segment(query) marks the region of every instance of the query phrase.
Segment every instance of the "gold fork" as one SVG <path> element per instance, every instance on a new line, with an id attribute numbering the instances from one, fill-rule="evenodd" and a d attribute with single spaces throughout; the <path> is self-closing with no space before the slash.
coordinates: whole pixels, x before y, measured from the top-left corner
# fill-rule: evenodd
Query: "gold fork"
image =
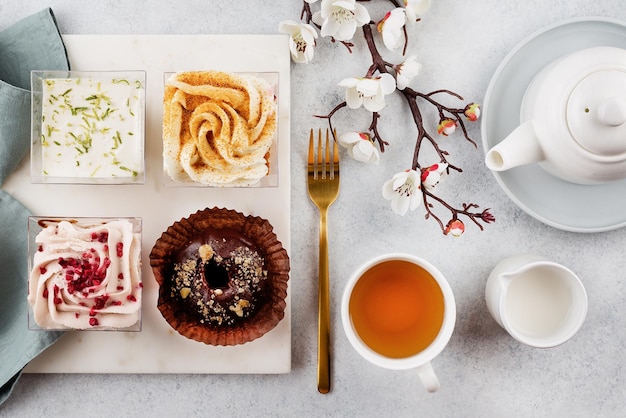
<path id="1" fill-rule="evenodd" d="M 339 156 L 337 143 L 333 140 L 332 160 L 330 155 L 329 134 L 328 128 L 326 132 L 325 146 L 322 148 L 322 133 L 320 128 L 318 133 L 317 158 L 315 153 L 314 140 L 314 132 L 312 128 L 310 134 L 308 157 L 308 192 L 311 199 L 317 206 L 320 214 L 319 257 L 318 320 L 318 368 L 317 372 L 318 384 L 318 391 L 324 394 L 330 392 L 330 355 L 329 351 L 330 339 L 329 277 L 327 227 L 327 209 L 336 200 L 339 190 Z"/>

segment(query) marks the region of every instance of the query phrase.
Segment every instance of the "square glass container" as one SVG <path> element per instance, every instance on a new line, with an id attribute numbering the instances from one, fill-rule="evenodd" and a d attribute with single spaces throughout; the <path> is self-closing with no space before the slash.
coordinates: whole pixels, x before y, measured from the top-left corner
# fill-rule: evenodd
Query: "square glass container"
<path id="1" fill-rule="evenodd" d="M 133 217 L 125 218 L 52 217 L 30 216 L 28 220 L 28 329 L 33 330 L 127 331 L 141 331 L 142 302 L 141 247 L 142 219 Z"/>
<path id="2" fill-rule="evenodd" d="M 168 81 L 178 72 L 164 72 L 163 146 L 163 185 L 168 187 L 249 188 L 278 187 L 279 179 L 278 137 L 280 117 L 278 97 L 279 97 L 279 72 L 224 72 L 237 76 L 258 78 L 267 82 L 267 89 L 264 93 L 272 95 L 276 122 L 268 152 L 265 156 L 268 172 L 258 180 L 250 181 L 237 181 L 224 183 L 196 181 L 187 174 L 183 165 L 174 161 L 180 161 L 180 157 L 168 158 L 167 136 L 165 126 L 178 118 L 169 111 L 174 108 L 174 113 L 178 112 L 179 108 L 168 106 Z M 230 98 L 217 97 L 219 88 L 213 88 L 216 93 L 215 97 L 210 96 L 218 108 L 211 108 L 207 111 L 188 110 L 186 117 L 197 118 L 194 126 L 198 128 L 193 132 L 189 131 L 189 137 L 193 137 L 199 146 L 194 147 L 200 151 L 193 156 L 202 160 L 204 152 L 200 149 L 205 148 L 209 153 L 222 154 L 230 154 L 230 158 L 239 159 L 251 150 L 241 148 L 236 150 L 223 143 L 219 147 L 209 141 L 216 137 L 213 131 L 217 131 L 223 126 L 228 125 L 231 129 L 239 123 L 245 123 L 250 131 L 256 124 L 252 118 L 246 119 L 247 107 L 251 100 L 244 100 L 238 103 L 236 98 Z M 178 97 L 174 96 L 177 101 L 183 96 L 189 97 L 182 87 L 177 84 L 176 88 Z M 226 134 L 221 136 L 225 138 L 230 138 L 231 143 L 242 143 L 241 139 L 234 140 Z M 198 70 L 190 72 L 195 73 L 214 70 Z M 199 138 L 203 139 L 206 143 L 200 143 Z M 178 126 L 173 126 L 174 130 L 178 130 Z M 169 174 L 171 170 L 175 175 Z M 237 122 L 234 118 L 240 118 Z"/>
<path id="3" fill-rule="evenodd" d="M 145 167 L 146 71 L 31 71 L 31 141 L 30 164 L 31 182 L 36 183 L 96 184 L 143 184 L 145 180 Z"/>

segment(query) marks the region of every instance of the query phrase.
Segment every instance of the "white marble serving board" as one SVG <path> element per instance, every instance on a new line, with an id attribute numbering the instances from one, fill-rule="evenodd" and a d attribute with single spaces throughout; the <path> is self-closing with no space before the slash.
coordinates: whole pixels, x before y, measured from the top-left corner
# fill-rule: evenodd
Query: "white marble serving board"
<path id="1" fill-rule="evenodd" d="M 26 367 L 25 371 L 32 373 L 288 373 L 291 368 L 291 303 L 288 295 L 285 318 L 270 332 L 256 341 L 234 347 L 213 347 L 184 338 L 172 329 L 162 317 L 156 306 L 158 288 L 149 264 L 149 254 L 156 240 L 168 226 L 179 219 L 206 207 L 225 207 L 269 219 L 288 253 L 290 248 L 290 59 L 286 35 L 63 35 L 72 70 L 147 70 L 146 167 L 145 185 L 79 185 L 31 184 L 27 157 L 3 187 L 38 216 L 128 216 L 141 217 L 143 221 L 142 248 L 142 270 L 144 285 L 142 332 L 69 332 Z M 279 72 L 278 188 L 225 189 L 164 186 L 162 176 L 161 139 L 163 72 L 214 69 L 243 72 Z"/>

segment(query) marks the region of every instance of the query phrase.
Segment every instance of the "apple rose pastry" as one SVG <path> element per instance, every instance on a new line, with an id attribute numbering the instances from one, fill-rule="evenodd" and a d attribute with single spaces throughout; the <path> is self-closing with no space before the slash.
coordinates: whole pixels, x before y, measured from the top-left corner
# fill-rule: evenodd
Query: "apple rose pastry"
<path id="1" fill-rule="evenodd" d="M 277 127 L 276 101 L 272 87 L 267 81 L 255 76 L 212 71 L 192 71 L 175 73 L 166 81 L 164 91 L 163 136 L 163 153 L 165 170 L 174 181 L 196 182 L 211 186 L 249 186 L 258 182 L 269 173 L 269 160 L 270 150 Z"/>
<path id="2" fill-rule="evenodd" d="M 35 322 L 43 329 L 122 329 L 135 325 L 140 319 L 141 296 L 140 259 L 141 243 L 140 234 L 134 231 L 134 224 L 126 218 L 88 226 L 81 226 L 75 221 L 39 221 L 43 228 L 35 239 L 36 249 L 29 278 L 29 291 L 28 300 L 32 308 Z"/>

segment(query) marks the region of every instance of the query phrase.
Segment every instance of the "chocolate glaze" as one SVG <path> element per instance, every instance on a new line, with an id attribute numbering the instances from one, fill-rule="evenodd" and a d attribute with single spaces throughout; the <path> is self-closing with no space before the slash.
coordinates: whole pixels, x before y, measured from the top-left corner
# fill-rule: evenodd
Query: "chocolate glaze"
<path id="1" fill-rule="evenodd" d="M 172 296 L 181 299 L 188 311 L 198 314 L 201 319 L 214 325 L 232 325 L 254 314 L 257 307 L 265 301 L 265 277 L 258 277 L 258 283 L 253 283 L 243 272 L 244 268 L 235 264 L 235 254 L 244 253 L 247 260 L 253 261 L 256 253 L 256 263 L 262 265 L 262 269 L 266 271 L 264 256 L 253 242 L 237 231 L 229 229 L 208 229 L 189 240 L 186 245 L 174 253 L 175 270 L 172 282 Z M 186 263 L 193 266 L 193 271 L 187 271 L 192 291 L 184 298 L 180 296 L 182 277 L 186 275 L 180 271 Z M 215 254 L 210 260 L 202 260 L 199 248 L 206 244 L 210 245 Z M 236 308 L 241 301 L 245 304 L 238 313 Z"/>

